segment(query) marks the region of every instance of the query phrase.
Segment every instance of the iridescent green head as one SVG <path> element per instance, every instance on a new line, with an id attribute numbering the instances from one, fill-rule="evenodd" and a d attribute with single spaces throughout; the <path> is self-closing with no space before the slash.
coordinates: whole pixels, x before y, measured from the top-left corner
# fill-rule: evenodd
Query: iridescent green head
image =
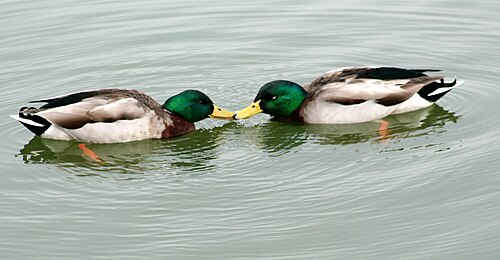
<path id="1" fill-rule="evenodd" d="M 254 100 L 254 103 L 244 109 L 237 112 L 235 118 L 242 119 L 250 117 L 261 112 L 274 116 L 286 117 L 289 116 L 300 107 L 307 95 L 307 92 L 299 85 L 293 82 L 284 80 L 277 80 L 268 83 L 262 86 Z"/>
<path id="2" fill-rule="evenodd" d="M 204 119 L 210 117 L 224 119 L 233 119 L 234 113 L 215 106 L 212 101 L 208 96 L 201 92 L 196 90 L 186 90 L 186 91 L 171 97 L 165 101 L 162 107 L 163 108 L 192 122 L 196 122 Z"/>

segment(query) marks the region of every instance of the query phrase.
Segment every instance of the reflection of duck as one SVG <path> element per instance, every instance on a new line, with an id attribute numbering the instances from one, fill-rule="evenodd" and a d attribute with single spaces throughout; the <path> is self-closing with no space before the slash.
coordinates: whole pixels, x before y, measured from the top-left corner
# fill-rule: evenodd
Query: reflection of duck
<path id="1" fill-rule="evenodd" d="M 97 90 L 75 93 L 53 98 L 39 100 L 31 102 L 43 102 L 47 103 L 39 108 L 21 108 L 18 115 L 12 117 L 20 122 L 35 134 L 45 138 L 61 140 L 78 140 L 91 143 L 113 143 L 126 142 L 147 139 L 156 139 L 177 136 L 193 131 L 195 127 L 193 123 L 209 117 L 232 119 L 234 113 L 217 108 L 208 96 L 199 91 L 189 90 L 183 92 L 168 99 L 162 106 L 142 92 L 128 89 L 101 89 Z"/>
<path id="2" fill-rule="evenodd" d="M 261 112 L 269 114 L 279 120 L 303 122 L 313 124 L 339 124 L 367 122 L 383 118 L 389 115 L 413 111 L 427 107 L 443 96 L 455 86 L 457 82 L 445 83 L 442 76 L 429 76 L 423 73 L 431 70 L 413 70 L 385 67 L 375 68 L 364 67 L 360 68 L 349 68 L 327 72 L 315 80 L 309 85 L 304 88 L 293 82 L 282 80 L 273 81 L 266 84 L 260 89 L 252 104 L 246 108 L 237 112 L 235 118 L 247 118 Z"/>
<path id="3" fill-rule="evenodd" d="M 453 122 L 457 122 L 459 117 L 452 112 L 447 111 L 435 104 L 432 106 L 412 112 L 392 115 L 383 119 L 388 122 L 389 127 L 381 134 L 380 123 L 377 121 L 353 124 L 323 125 L 315 125 L 314 127 L 306 125 L 308 133 L 313 134 L 319 143 L 330 144 L 349 144 L 373 141 L 381 141 L 395 139 L 409 138 L 416 135 L 411 133 L 417 132 L 420 136 L 429 134 L 437 128 L 442 128 L 446 123 Z"/>
<path id="4" fill-rule="evenodd" d="M 379 126 L 379 122 L 375 121 L 355 124 L 333 124 L 313 125 L 290 123 L 282 123 L 270 121 L 263 124 L 251 127 L 251 130 L 244 131 L 251 136 L 244 138 L 254 140 L 260 148 L 271 154 L 281 154 L 306 143 L 331 144 L 343 145 L 367 142 L 376 142 L 389 139 L 401 139 L 430 134 L 437 129 L 441 128 L 447 123 L 457 121 L 459 117 L 453 113 L 445 110 L 436 104 L 420 110 L 402 114 L 392 115 L 383 119 L 388 121 L 390 126 L 385 136 L 381 136 Z"/>
<path id="5" fill-rule="evenodd" d="M 25 163 L 33 163 L 64 164 L 68 165 L 89 162 L 89 161 L 77 142 L 46 139 L 36 136 L 19 151 Z M 158 146 L 158 142 L 148 140 L 114 144 L 93 144 L 88 146 L 98 154 L 101 159 L 109 165 L 117 163 L 129 163 L 140 162 Z"/>
<path id="6" fill-rule="evenodd" d="M 191 134 L 177 138 L 165 140 L 162 142 L 164 145 L 164 150 L 168 155 L 172 155 L 168 159 L 172 167 L 179 169 L 188 169 L 189 171 L 202 170 L 207 170 L 215 168 L 216 165 L 209 163 L 218 157 L 217 153 L 215 151 L 216 149 L 222 141 L 220 136 L 233 124 L 231 123 L 221 126 L 210 129 L 201 129 L 192 134 Z"/>
<path id="7" fill-rule="evenodd" d="M 91 170 L 96 171 L 127 173 L 142 173 L 147 170 L 164 169 L 165 163 L 174 169 L 190 173 L 194 170 L 207 170 L 216 167 L 210 162 L 219 156 L 214 152 L 220 143 L 220 136 L 235 123 L 230 123 L 225 125 L 208 129 L 199 129 L 194 133 L 175 138 L 171 138 L 159 141 L 147 140 L 123 143 L 109 144 L 89 144 L 88 147 L 98 155 L 102 163 L 96 163 L 88 158 L 86 154 L 79 147 L 80 143 L 47 139 L 36 136 L 20 150 L 19 154 L 25 163 L 50 164 L 63 167 L 69 170 L 73 169 L 78 172 L 83 172 Z"/>

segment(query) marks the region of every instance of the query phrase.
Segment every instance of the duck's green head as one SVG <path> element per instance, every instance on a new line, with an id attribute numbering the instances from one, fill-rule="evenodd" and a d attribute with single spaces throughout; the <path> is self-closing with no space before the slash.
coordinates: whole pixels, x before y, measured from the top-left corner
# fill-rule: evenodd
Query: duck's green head
<path id="1" fill-rule="evenodd" d="M 268 83 L 262 86 L 254 100 L 254 102 L 247 107 L 241 110 L 236 112 L 235 119 L 242 119 L 250 117 L 262 112 L 274 116 L 284 117 L 289 116 L 300 107 L 308 93 L 299 85 L 293 82 L 284 80 L 277 80 Z"/>
<path id="2" fill-rule="evenodd" d="M 196 122 L 209 117 L 215 118 L 226 119 L 233 119 L 235 114 L 234 113 L 218 107 L 214 105 L 212 101 L 208 96 L 201 92 L 196 90 L 186 90 L 186 91 L 171 97 L 164 102 L 162 108 L 167 110 L 184 118 L 192 122 Z"/>

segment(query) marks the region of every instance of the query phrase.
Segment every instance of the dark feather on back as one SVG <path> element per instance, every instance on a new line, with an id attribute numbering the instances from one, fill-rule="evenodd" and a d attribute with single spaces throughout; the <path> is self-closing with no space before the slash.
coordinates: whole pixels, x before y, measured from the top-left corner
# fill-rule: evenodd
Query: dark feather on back
<path id="1" fill-rule="evenodd" d="M 431 71 L 437 71 L 435 70 L 431 70 L 419 69 L 411 70 L 399 68 L 389 67 L 382 67 L 378 68 L 368 68 L 364 70 L 358 72 L 357 78 L 377 79 L 384 80 L 408 79 L 419 77 L 428 76 L 422 72 Z"/>

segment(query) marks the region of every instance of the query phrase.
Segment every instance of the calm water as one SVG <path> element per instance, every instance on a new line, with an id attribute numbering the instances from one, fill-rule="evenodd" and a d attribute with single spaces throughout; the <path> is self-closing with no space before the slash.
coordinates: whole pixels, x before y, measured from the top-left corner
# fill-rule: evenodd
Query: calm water
<path id="1" fill-rule="evenodd" d="M 220 1 L 16 1 L 2 1 L 0 12 L 0 62 L 1 110 L 0 259 L 385 259 L 500 259 L 500 124 L 499 89 L 500 45 L 500 4 L 497 0 L 453 1 Z M 219 105 L 235 110 L 248 105 L 261 85 L 270 80 L 284 78 L 306 84 L 325 71 L 341 66 L 385 65 L 413 68 L 439 68 L 448 77 L 457 76 L 467 82 L 428 109 L 390 118 L 389 138 L 381 138 L 376 123 L 341 126 L 300 126 L 269 122 L 266 114 L 241 122 L 205 120 L 197 124 L 199 130 L 179 138 L 159 141 L 152 140 L 112 145 L 89 145 L 105 162 L 99 164 L 82 155 L 75 143 L 39 139 L 8 117 L 31 100 L 70 92 L 103 87 L 130 87 L 144 91 L 160 101 L 191 87 L 204 91 Z"/>

